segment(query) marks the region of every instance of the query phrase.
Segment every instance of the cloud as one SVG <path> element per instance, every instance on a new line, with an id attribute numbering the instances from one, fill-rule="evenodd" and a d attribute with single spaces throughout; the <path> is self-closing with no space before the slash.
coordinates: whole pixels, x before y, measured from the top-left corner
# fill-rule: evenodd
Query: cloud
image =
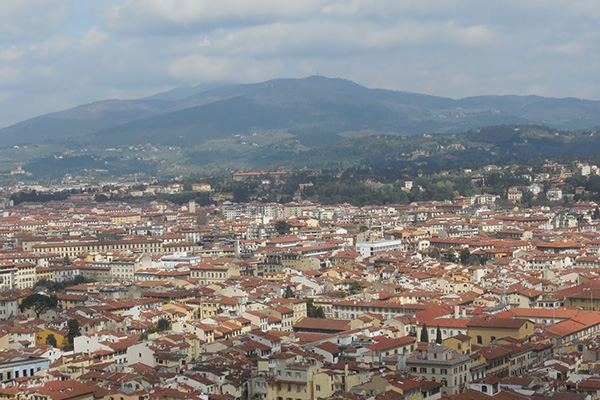
<path id="1" fill-rule="evenodd" d="M 277 20 L 293 20 L 305 18 L 317 12 L 328 2 L 324 0 L 280 0 L 276 1 L 266 0 L 222 0 L 218 1 L 208 0 L 127 0 L 124 4 L 107 7 L 104 14 L 107 25 L 114 29 L 125 32 L 141 34 L 186 33 L 190 31 L 204 31 L 226 26 L 235 27 Z"/>
<path id="2" fill-rule="evenodd" d="M 0 2 L 0 44 L 13 43 L 17 41 L 40 39 L 57 29 L 60 25 L 67 18 L 68 10 L 67 8 L 68 0 L 20 0 L 18 1 L 8 1 Z"/>
<path id="3" fill-rule="evenodd" d="M 82 44 L 86 47 L 94 47 L 104 42 L 108 39 L 108 34 L 102 31 L 98 28 L 94 26 L 87 32 L 82 41 Z"/>
<path id="4" fill-rule="evenodd" d="M 70 0 L 21 0 L 0 2 L 0 127 L 27 117 L 105 98 L 136 98 L 183 84 L 195 84 L 215 80 L 253 82 L 282 77 L 301 77 L 318 72 L 323 75 L 351 79 L 367 86 L 447 96 L 455 98 L 483 94 L 529 94 L 536 90 L 555 97 L 600 97 L 593 83 L 600 80 L 600 35 L 597 28 L 600 17 L 600 0 L 563 1 L 549 0 L 482 2 L 478 0 L 206 0 L 106 0 L 102 2 L 85 2 Z"/>

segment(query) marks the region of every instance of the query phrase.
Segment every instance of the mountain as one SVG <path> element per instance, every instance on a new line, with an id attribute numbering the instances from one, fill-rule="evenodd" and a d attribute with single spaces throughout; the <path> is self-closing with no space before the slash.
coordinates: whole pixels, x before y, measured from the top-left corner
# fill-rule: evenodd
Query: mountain
<path id="1" fill-rule="evenodd" d="M 508 124 L 542 124 L 555 129 L 585 129 L 600 125 L 600 102 L 570 98 L 560 99 L 531 96 L 477 96 L 458 100 L 412 93 L 367 88 L 348 80 L 314 76 L 302 79 L 278 79 L 255 84 L 220 84 L 176 89 L 138 100 L 107 100 L 84 105 L 65 111 L 37 117 L 0 130 L 0 148 L 17 144 L 53 142 L 61 144 L 69 137 L 69 145 L 110 147 L 146 143 L 172 146 L 197 146 L 209 140 L 222 140 L 235 135 L 246 135 L 255 133 L 282 132 L 292 135 L 303 145 L 337 142 L 341 133 L 367 130 L 411 134 L 457 132 L 479 127 Z"/>
<path id="2" fill-rule="evenodd" d="M 209 90 L 225 87 L 236 85 L 235 83 L 229 82 L 214 82 L 192 86 L 185 86 L 177 87 L 167 91 L 158 93 L 144 98 L 144 100 L 161 100 L 172 101 L 181 100 Z"/>

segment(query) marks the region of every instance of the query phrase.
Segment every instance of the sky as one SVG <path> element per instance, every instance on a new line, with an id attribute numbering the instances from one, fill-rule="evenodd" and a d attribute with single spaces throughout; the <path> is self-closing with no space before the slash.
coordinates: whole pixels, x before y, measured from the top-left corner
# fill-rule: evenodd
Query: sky
<path id="1" fill-rule="evenodd" d="M 455 98 L 491 94 L 509 94 L 600 99 L 600 0 L 509 0 L 497 1 L 465 0 L 46 0 L 0 1 L 0 128 L 36 116 L 99 100 L 139 98 L 176 87 L 221 81 L 247 83 L 279 78 L 300 78 L 316 74 L 349 79 L 368 87 L 407 91 Z"/>

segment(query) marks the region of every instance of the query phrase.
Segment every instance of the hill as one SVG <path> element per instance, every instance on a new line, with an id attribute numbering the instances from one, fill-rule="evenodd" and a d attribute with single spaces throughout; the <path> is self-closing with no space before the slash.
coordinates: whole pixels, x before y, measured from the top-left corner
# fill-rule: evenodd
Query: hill
<path id="1" fill-rule="evenodd" d="M 316 141 L 337 142 L 341 133 L 347 131 L 373 130 L 411 134 L 457 132 L 479 127 L 507 124 L 540 124 L 559 129 L 583 129 L 600 125 L 600 102 L 570 98 L 558 99 L 535 96 L 483 96 L 454 99 L 410 93 L 367 88 L 347 80 L 313 76 L 302 79 L 278 79 L 261 83 L 240 85 L 220 84 L 177 89 L 138 100 L 107 100 L 84 105 L 65 111 L 37 117 L 0 130 L 0 147 L 29 143 L 33 144 L 79 137 L 82 145 L 131 145 L 145 142 L 168 145 L 196 145 L 212 139 L 221 139 L 237 134 L 270 131 L 288 132 L 296 136 L 304 145 Z"/>

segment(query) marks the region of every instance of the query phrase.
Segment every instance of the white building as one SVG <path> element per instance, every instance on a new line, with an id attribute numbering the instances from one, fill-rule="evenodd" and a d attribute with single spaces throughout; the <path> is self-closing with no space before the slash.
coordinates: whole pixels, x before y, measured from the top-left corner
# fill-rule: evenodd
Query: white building
<path id="1" fill-rule="evenodd" d="M 557 188 L 552 188 L 547 191 L 546 195 L 548 200 L 551 201 L 558 201 L 562 200 L 563 196 L 563 193 L 561 189 Z"/>
<path id="2" fill-rule="evenodd" d="M 363 242 L 357 243 L 356 247 L 356 251 L 360 253 L 363 258 L 372 256 L 378 253 L 390 251 L 403 251 L 402 240 L 380 240 L 382 241 Z"/>

